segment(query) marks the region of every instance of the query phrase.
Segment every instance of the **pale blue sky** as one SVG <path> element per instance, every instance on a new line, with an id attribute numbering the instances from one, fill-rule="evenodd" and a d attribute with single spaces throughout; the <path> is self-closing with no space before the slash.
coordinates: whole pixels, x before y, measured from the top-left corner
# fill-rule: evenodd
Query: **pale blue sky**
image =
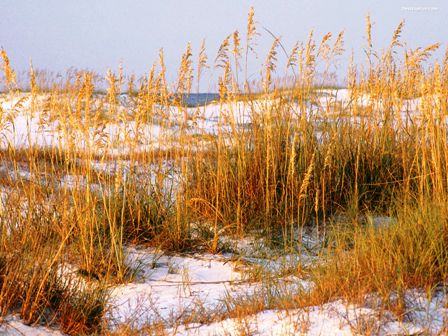
<path id="1" fill-rule="evenodd" d="M 144 74 L 157 58 L 159 48 L 164 48 L 170 79 L 175 77 L 181 55 L 188 41 L 192 41 L 193 51 L 197 51 L 204 37 L 206 41 L 209 59 L 213 60 L 219 45 L 226 35 L 238 29 L 241 33 L 245 33 L 247 13 L 250 6 L 254 6 L 260 31 L 262 26 L 281 36 L 285 48 L 290 49 L 296 40 L 305 41 L 310 30 L 314 29 L 317 39 L 330 30 L 336 35 L 341 29 L 346 31 L 346 49 L 354 48 L 359 59 L 363 57 L 365 17 L 369 12 L 373 23 L 374 47 L 380 48 L 389 44 L 392 32 L 402 19 L 407 20 L 402 39 L 411 47 L 427 45 L 437 41 L 443 44 L 442 54 L 447 45 L 448 27 L 448 6 L 446 0 L 395 0 L 391 1 L 357 0 L 225 0 L 74 0 L 0 0 L 0 45 L 4 47 L 10 56 L 12 64 L 17 70 L 27 69 L 30 56 L 36 67 L 56 71 L 63 71 L 70 67 L 87 68 L 103 73 L 109 67 L 116 69 L 121 60 L 127 73 Z M 256 74 L 273 39 L 264 32 L 258 43 L 260 58 L 252 61 L 250 70 Z"/>

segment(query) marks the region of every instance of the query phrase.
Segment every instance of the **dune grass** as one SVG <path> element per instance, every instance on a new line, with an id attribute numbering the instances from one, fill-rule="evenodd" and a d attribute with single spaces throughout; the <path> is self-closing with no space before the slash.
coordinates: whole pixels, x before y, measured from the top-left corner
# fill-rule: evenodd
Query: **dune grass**
<path id="1" fill-rule="evenodd" d="M 329 262 L 315 270 L 314 278 L 316 283 L 315 295 L 326 300 L 336 297 L 362 301 L 370 294 L 377 294 L 389 309 L 392 305 L 393 310 L 401 309 L 399 316 L 403 317 L 405 312 L 404 292 L 409 289 L 421 288 L 430 293 L 443 286 L 447 276 L 447 251 L 445 245 L 447 232 L 446 207 L 446 202 L 428 203 L 422 205 L 416 204 L 405 207 L 401 206 L 396 215 L 395 220 L 376 224 L 370 219 L 358 227 L 348 225 L 344 228 L 338 226 L 334 232 L 335 236 L 332 240 L 333 244 L 327 250 Z"/>
<path id="2" fill-rule="evenodd" d="M 309 271 L 317 286 L 308 301 L 320 303 L 337 298 L 357 300 L 370 293 L 378 293 L 385 299 L 407 288 L 440 286 L 446 283 L 448 259 L 447 239 L 448 155 L 446 119 L 448 90 L 448 57 L 438 63 L 429 57 L 440 46 L 436 44 L 414 50 L 404 49 L 399 38 L 404 24 L 398 26 L 387 49 L 380 53 L 372 50 L 370 20 L 367 24 L 367 68 L 351 64 L 348 70 L 347 92 L 345 101 L 322 100 L 324 87 L 315 82 L 323 67 L 325 77 L 344 52 L 342 32 L 333 39 L 329 32 L 317 43 L 312 33 L 305 43 L 297 43 L 287 60 L 285 74 L 277 68 L 281 41 L 276 39 L 266 57 L 261 79 L 254 85 L 248 82 L 247 70 L 258 34 L 251 10 L 245 39 L 235 32 L 223 41 L 214 64 L 219 73 L 219 101 L 212 103 L 220 112 L 213 132 L 200 124 L 207 118 L 204 107 L 190 109 L 175 98 L 191 93 L 210 64 L 203 46 L 194 69 L 190 45 L 182 56 L 177 81 L 172 84 L 167 83 L 163 51 L 147 76 L 138 81 L 110 71 L 104 76 L 109 85 L 106 94 L 98 95 L 98 76 L 88 71 L 76 72 L 65 80 L 39 86 L 39 73 L 30 68 L 29 93 L 21 92 L 6 52 L 2 50 L 4 88 L 3 98 L 15 102 L 10 109 L 0 109 L 2 202 L 0 210 L 0 310 L 2 315 L 17 311 L 26 322 L 59 325 L 62 331 L 72 334 L 101 332 L 108 286 L 132 279 L 132 270 L 124 263 L 123 246 L 130 243 L 157 246 L 169 251 L 198 251 L 220 252 L 220 239 L 229 235 L 242 236 L 261 231 L 267 242 L 279 245 L 287 251 L 299 251 L 303 230 L 312 227 L 318 239 L 326 242 L 321 254 L 325 262 Z M 34 144 L 31 127 L 25 146 L 18 146 L 10 137 L 17 132 L 13 122 L 18 115 L 34 117 L 42 127 L 56 127 L 60 139 L 45 147 Z M 90 285 L 73 287 L 73 279 L 62 271 L 68 264 L 78 269 L 76 278 Z M 275 79 L 293 74 L 294 82 L 285 89 Z M 388 225 L 374 226 L 372 216 L 392 217 Z M 121 104 L 122 92 L 131 92 L 126 109 Z M 418 98 L 417 108 L 407 114 L 405 106 Z M 158 135 L 148 131 L 148 124 L 160 127 Z"/>

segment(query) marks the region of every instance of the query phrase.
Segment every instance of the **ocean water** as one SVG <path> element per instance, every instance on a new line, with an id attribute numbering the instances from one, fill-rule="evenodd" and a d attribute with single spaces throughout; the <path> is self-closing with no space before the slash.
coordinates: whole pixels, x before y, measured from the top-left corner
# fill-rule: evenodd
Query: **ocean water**
<path id="1" fill-rule="evenodd" d="M 184 94 L 180 95 L 181 99 L 180 99 L 183 105 L 188 107 L 192 107 L 203 106 L 213 102 L 219 100 L 219 93 L 191 93 L 189 94 Z M 125 107 L 129 104 L 130 98 L 127 93 L 121 93 L 118 98 Z M 175 99 L 172 96 L 171 102 L 174 103 L 174 100 L 176 100 L 178 105 L 179 98 Z M 104 95 L 107 93 L 99 93 Z"/>
<path id="2" fill-rule="evenodd" d="M 210 103 L 219 99 L 219 94 L 215 93 L 193 93 L 189 94 L 184 94 L 182 98 L 183 103 L 187 106 L 189 107 L 193 107 L 202 106 Z"/>

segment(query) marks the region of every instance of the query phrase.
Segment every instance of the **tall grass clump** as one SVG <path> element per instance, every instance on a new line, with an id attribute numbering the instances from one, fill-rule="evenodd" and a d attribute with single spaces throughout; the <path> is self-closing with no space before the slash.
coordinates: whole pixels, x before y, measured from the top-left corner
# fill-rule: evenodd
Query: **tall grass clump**
<path id="1" fill-rule="evenodd" d="M 404 60 L 395 59 L 396 49 L 402 46 L 398 39 L 404 24 L 400 23 L 394 33 L 390 47 L 380 55 L 368 48 L 369 64 L 367 70 L 350 65 L 347 100 L 343 104 L 330 97 L 326 101 L 321 97 L 326 91 L 316 86 L 316 69 L 320 66 L 328 70 L 332 64 L 331 59 L 343 53 L 343 33 L 331 44 L 331 34 L 326 34 L 320 43 L 315 42 L 312 33 L 305 44 L 296 44 L 288 60 L 288 67 L 295 75 L 295 83 L 286 91 L 272 81 L 277 69 L 278 50 L 281 43 L 279 39 L 275 39 L 265 61 L 261 83 L 256 100 L 250 100 L 250 91 L 230 102 L 238 73 L 232 63 L 238 63 L 239 53 L 234 54 L 235 62 L 230 61 L 230 38 L 224 40 L 217 57 L 217 65 L 223 72 L 220 82 L 221 103 L 220 114 L 221 125 L 212 147 L 203 154 L 192 158 L 193 169 L 188 185 L 192 196 L 191 207 L 200 219 L 233 233 L 242 233 L 258 228 L 269 234 L 281 232 L 286 239 L 305 226 L 313 222 L 318 226 L 325 226 L 328 218 L 337 214 L 351 214 L 355 221 L 364 212 L 388 213 L 394 206 L 394 200 L 399 195 L 405 202 L 416 193 L 423 195 L 443 195 L 446 191 L 446 170 L 443 113 L 432 99 L 423 101 L 419 108 L 428 120 L 422 123 L 404 111 L 405 105 L 410 103 L 408 90 L 411 67 L 413 82 L 419 79 L 418 92 L 411 93 L 413 97 L 432 96 L 445 85 L 440 81 L 430 81 L 433 76 L 442 77 L 440 67 L 425 69 L 422 64 L 439 45 L 434 45 L 413 52 L 406 50 Z M 243 128 L 238 126 L 242 113 L 248 115 Z M 255 33 L 248 29 L 247 36 Z M 409 54 L 415 55 L 411 63 Z M 246 46 L 246 54 L 252 49 Z M 236 44 L 232 50 L 239 50 Z"/>

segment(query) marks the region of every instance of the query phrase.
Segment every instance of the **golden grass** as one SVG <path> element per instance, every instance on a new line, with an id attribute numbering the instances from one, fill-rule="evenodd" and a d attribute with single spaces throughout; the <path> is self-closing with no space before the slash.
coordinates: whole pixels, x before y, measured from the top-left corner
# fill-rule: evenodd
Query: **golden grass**
<path id="1" fill-rule="evenodd" d="M 311 31 L 306 43 L 297 43 L 289 54 L 286 70 L 295 77 L 292 86 L 276 88 L 278 48 L 282 47 L 280 39 L 275 39 L 267 56 L 259 84 L 250 86 L 247 69 L 258 33 L 251 8 L 245 39 L 236 31 L 223 40 L 214 64 L 222 73 L 219 79 L 219 118 L 215 135 L 197 125 L 198 135 L 192 137 L 190 130 L 206 118 L 203 108 L 187 109 L 178 98 L 192 92 L 194 73 L 197 89 L 204 71 L 209 67 L 204 43 L 200 49 L 196 73 L 193 67 L 191 45 L 186 47 L 176 81 L 172 86 L 167 83 L 163 51 L 147 76 L 136 82 L 132 76 L 127 83 L 121 66 L 118 74 L 107 71 L 107 94 L 97 95 L 97 76 L 90 72 L 78 72 L 67 78 L 66 82 L 39 87 L 39 75 L 30 65 L 30 92 L 21 97 L 6 51 L 2 50 L 5 98 L 18 100 L 12 110 L 0 109 L 0 130 L 6 134 L 14 133 L 14 117 L 19 114 L 36 116 L 44 127 L 58 121 L 61 141 L 47 148 L 31 145 L 19 148 L 6 136 L 1 138 L 0 163 L 19 178 L 3 171 L 0 175 L 6 196 L 0 209 L 0 311 L 4 315 L 16 310 L 29 323 L 56 323 L 68 334 L 100 332 L 105 300 L 102 293 L 108 285 L 129 280 L 132 272 L 124 262 L 123 245 L 130 243 L 160 246 L 171 251 L 203 249 L 219 253 L 219 239 L 225 235 L 245 235 L 255 230 L 262 231 L 268 241 L 278 241 L 279 235 L 285 250 L 299 250 L 301 233 L 306 226 L 316 226 L 318 235 L 329 242 L 328 260 L 335 263 L 316 269 L 313 274 L 318 288 L 312 302 L 320 302 L 337 297 L 356 298 L 372 291 L 386 294 L 414 286 L 434 286 L 446 282 L 448 256 L 446 246 L 446 202 L 448 194 L 448 154 L 446 122 L 448 87 L 448 61 L 430 63 L 430 56 L 440 45 L 403 51 L 404 60 L 397 59 L 394 52 L 403 47 L 400 38 L 403 22 L 395 31 L 389 48 L 381 54 L 373 52 L 370 17 L 366 18 L 368 69 L 351 64 L 348 70 L 349 101 L 317 105 L 317 113 L 309 113 L 310 102 L 319 100 L 321 88 L 315 84 L 318 70 L 322 63 L 328 76 L 334 59 L 343 54 L 343 32 L 338 34 L 333 45 L 330 32 L 317 44 Z M 90 297 L 87 289 L 75 295 L 70 292 L 56 270 L 68 263 L 75 265 L 95 286 L 97 295 Z M 363 224 L 362 218 L 371 213 L 395 216 L 398 223 L 384 229 Z M 408 119 L 403 118 L 402 107 L 412 96 L 420 99 L 418 111 Z M 241 103 L 251 121 L 244 128 L 234 116 L 237 112 Z M 65 176 L 81 176 L 83 181 L 71 185 L 55 183 Z M 120 100 L 124 86 L 129 94 L 130 107 L 122 108 Z M 157 138 L 144 130 L 149 125 L 161 126 Z M 94 164 L 105 165 L 113 162 L 113 172 L 98 171 Z M 121 138 L 113 138 L 107 131 L 112 123 Z M 198 238 L 197 227 L 210 227 Z M 31 178 L 20 177 L 24 168 Z M 31 109 L 24 105 L 31 98 Z"/>

